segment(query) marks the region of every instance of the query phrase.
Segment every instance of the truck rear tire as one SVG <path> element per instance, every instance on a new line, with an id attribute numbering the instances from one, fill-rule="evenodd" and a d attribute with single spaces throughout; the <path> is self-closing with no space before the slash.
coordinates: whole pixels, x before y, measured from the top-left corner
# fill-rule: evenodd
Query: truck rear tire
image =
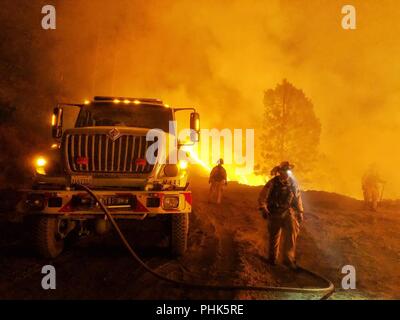
<path id="1" fill-rule="evenodd" d="M 64 247 L 64 239 L 59 236 L 59 227 L 60 219 L 52 217 L 39 217 L 35 223 L 34 236 L 34 244 L 36 249 L 39 254 L 45 258 L 54 258 L 58 256 L 63 251 Z"/>
<path id="2" fill-rule="evenodd" d="M 180 256 L 184 254 L 187 248 L 187 242 L 189 226 L 189 213 L 181 213 L 177 214 L 172 214 L 172 221 L 171 244 L 171 251 L 174 256 Z"/>

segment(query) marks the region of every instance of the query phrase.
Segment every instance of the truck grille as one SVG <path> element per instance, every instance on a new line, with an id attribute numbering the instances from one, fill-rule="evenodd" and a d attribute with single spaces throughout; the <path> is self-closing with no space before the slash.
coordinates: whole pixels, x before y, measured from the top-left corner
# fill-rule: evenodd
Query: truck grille
<path id="1" fill-rule="evenodd" d="M 65 154 L 69 168 L 73 172 L 110 173 L 145 174 L 151 172 L 154 166 L 145 161 L 146 151 L 150 142 L 146 140 L 146 136 L 123 135 L 114 141 L 111 140 L 107 134 L 68 134 L 66 138 L 64 146 L 65 150 Z"/>

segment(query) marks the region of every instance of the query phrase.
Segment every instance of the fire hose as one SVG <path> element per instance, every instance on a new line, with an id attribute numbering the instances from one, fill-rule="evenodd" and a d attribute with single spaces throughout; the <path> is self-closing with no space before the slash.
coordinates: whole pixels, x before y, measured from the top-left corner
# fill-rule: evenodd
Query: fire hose
<path id="1" fill-rule="evenodd" d="M 326 283 L 326 287 L 316 288 L 281 287 L 269 286 L 234 285 L 212 285 L 184 282 L 164 276 L 150 268 L 138 255 L 129 243 L 108 209 L 104 204 L 94 193 L 91 189 L 84 185 L 78 184 L 82 188 L 97 202 L 104 213 L 109 220 L 116 233 L 134 260 L 142 266 L 145 270 L 156 278 L 177 286 L 195 289 L 216 290 L 239 291 L 253 291 L 276 292 L 306 293 L 315 294 L 322 294 L 321 300 L 327 300 L 334 292 L 334 285 L 330 280 L 314 272 L 298 266 L 298 270 Z"/>

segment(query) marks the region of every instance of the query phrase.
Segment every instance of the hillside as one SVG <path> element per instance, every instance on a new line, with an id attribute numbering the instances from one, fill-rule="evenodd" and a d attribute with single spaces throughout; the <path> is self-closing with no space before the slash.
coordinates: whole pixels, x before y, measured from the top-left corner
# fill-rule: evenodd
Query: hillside
<path id="1" fill-rule="evenodd" d="M 172 260 L 165 251 L 167 240 L 156 231 L 145 237 L 129 224 L 123 228 L 131 242 L 138 247 L 139 252 L 152 267 L 165 275 L 190 282 L 234 284 L 312 286 L 321 285 L 314 280 L 280 266 L 270 267 L 265 262 L 267 243 L 267 222 L 261 218 L 257 210 L 256 201 L 260 187 L 250 187 L 231 182 L 227 188 L 221 205 L 207 204 L 208 185 L 206 179 L 198 178 L 192 184 L 194 207 L 190 227 L 189 250 L 183 259 Z M 41 267 L 49 262 L 36 257 L 29 248 L 27 241 L 27 233 L 21 224 L 6 222 L 4 213 L 0 228 L 0 299 L 20 298 L 27 299 L 240 299 L 314 299 L 319 297 L 299 294 L 212 291 L 175 288 L 152 277 L 134 263 L 113 233 L 105 237 L 91 236 L 75 244 L 58 258 L 51 262 L 57 269 L 57 291 L 50 292 L 40 289 Z M 333 281 L 338 290 L 331 299 L 399 299 L 400 276 L 399 267 L 400 256 L 398 231 L 400 219 L 399 211 L 396 206 L 381 207 L 378 213 L 364 211 L 361 202 L 341 195 L 315 191 L 308 191 L 303 194 L 306 212 L 299 239 L 297 252 L 299 264 L 324 275 Z M 340 289 L 342 276 L 341 269 L 346 264 L 354 265 L 357 273 L 357 290 L 344 291 Z"/>

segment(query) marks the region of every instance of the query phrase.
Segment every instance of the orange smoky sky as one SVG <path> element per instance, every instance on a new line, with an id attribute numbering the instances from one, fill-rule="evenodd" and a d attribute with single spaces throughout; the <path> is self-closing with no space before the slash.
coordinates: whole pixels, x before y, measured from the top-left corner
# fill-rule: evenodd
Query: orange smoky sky
<path id="1" fill-rule="evenodd" d="M 57 29 L 53 31 L 54 43 L 48 50 L 49 64 L 56 67 L 62 80 L 64 99 L 83 99 L 95 95 L 117 95 L 159 97 L 171 105 L 197 107 L 201 114 L 203 128 L 254 128 L 258 138 L 262 122 L 264 90 L 275 87 L 284 77 L 304 91 L 314 104 L 315 111 L 322 124 L 321 159 L 316 165 L 315 177 L 309 187 L 361 197 L 360 178 L 371 162 L 378 163 L 383 178 L 387 181 L 385 197 L 400 198 L 399 140 L 400 116 L 400 42 L 398 38 L 400 31 L 400 4 L 396 1 L 351 1 L 357 12 L 357 30 L 343 30 L 341 25 L 343 1 L 288 1 L 142 1 L 70 0 L 57 3 Z"/>

